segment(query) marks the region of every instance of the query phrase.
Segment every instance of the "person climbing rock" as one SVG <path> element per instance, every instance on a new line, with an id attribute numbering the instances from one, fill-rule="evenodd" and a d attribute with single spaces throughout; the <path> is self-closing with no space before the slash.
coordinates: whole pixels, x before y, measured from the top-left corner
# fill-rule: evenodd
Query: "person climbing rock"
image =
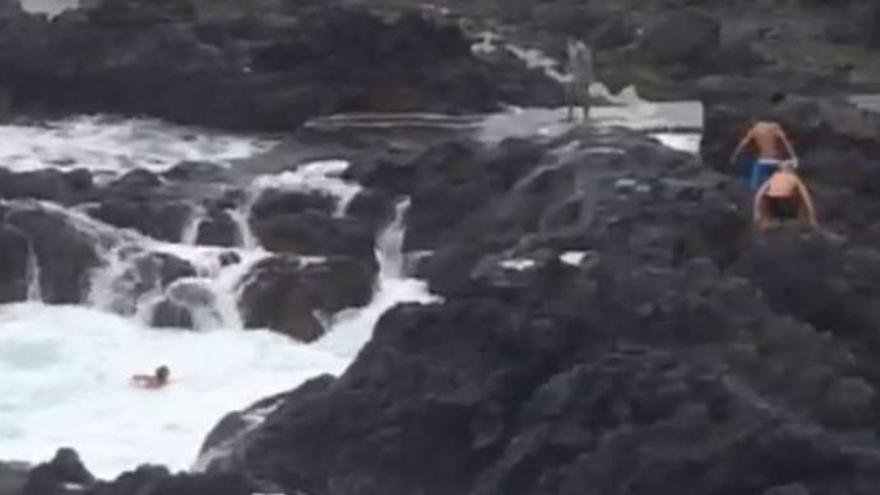
<path id="1" fill-rule="evenodd" d="M 590 87 L 594 80 L 594 72 L 592 52 L 583 41 L 569 38 L 567 46 L 568 67 L 570 74 L 567 86 L 568 118 L 571 122 L 575 117 L 575 107 L 580 107 L 582 112 L 582 120 L 587 120 L 590 109 Z"/>
<path id="2" fill-rule="evenodd" d="M 749 182 L 753 190 L 759 189 L 772 174 L 781 160 L 786 159 L 797 162 L 797 156 L 788 137 L 780 124 L 774 121 L 768 115 L 753 123 L 732 154 L 730 160 L 731 164 L 737 161 L 739 154 L 753 143 L 757 153 L 751 167 Z M 780 95 L 774 95 L 771 99 L 771 103 L 776 104 L 784 97 Z M 782 153 L 781 147 L 785 147 L 785 154 Z"/>
<path id="3" fill-rule="evenodd" d="M 163 387 L 169 383 L 170 371 L 168 367 L 164 365 L 160 365 L 152 375 L 142 374 L 137 374 L 132 377 L 132 382 L 137 386 L 150 389 L 157 389 Z"/>
<path id="4" fill-rule="evenodd" d="M 818 227 L 814 205 L 810 194 L 807 188 L 795 172 L 795 165 L 793 161 L 783 161 L 776 172 L 760 187 L 755 196 L 754 211 L 754 218 L 759 230 L 763 231 L 784 221 L 806 218 L 811 226 Z"/>

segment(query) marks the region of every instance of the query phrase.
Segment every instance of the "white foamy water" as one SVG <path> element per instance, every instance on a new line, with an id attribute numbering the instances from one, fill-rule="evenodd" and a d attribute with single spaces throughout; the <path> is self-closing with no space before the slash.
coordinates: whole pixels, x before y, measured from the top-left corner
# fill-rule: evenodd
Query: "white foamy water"
<path id="1" fill-rule="evenodd" d="M 276 142 L 258 137 L 223 134 L 174 125 L 151 119 L 128 119 L 99 116 L 82 116 L 46 122 L 40 125 L 0 125 L 0 165 L 14 171 L 29 171 L 48 167 L 67 168 L 86 168 L 96 172 L 117 173 L 137 168 L 142 168 L 161 172 L 182 161 L 195 160 L 226 164 L 232 160 L 245 158 L 270 149 Z"/>
<path id="2" fill-rule="evenodd" d="M 81 453 L 89 468 L 99 476 L 111 477 L 142 462 L 164 463 L 175 469 L 186 469 L 193 461 L 205 435 L 222 415 L 271 394 L 285 390 L 318 373 L 340 373 L 351 358 L 292 342 L 288 338 L 266 331 L 220 331 L 201 333 L 147 329 L 128 319 L 82 307 L 52 307 L 29 303 L 6 306 L 0 312 L 0 425 L 0 443 L 3 457 L 36 462 L 48 459 L 59 446 L 73 446 Z M 147 391 L 131 387 L 128 381 L 132 373 L 149 372 L 162 362 L 170 367 L 174 383 L 161 391 Z"/>
<path id="3" fill-rule="evenodd" d="M 132 231 L 117 229 L 73 210 L 40 201 L 12 201 L 6 207 L 37 209 L 65 217 L 67 223 L 97 242 L 106 264 L 91 277 L 90 306 L 47 306 L 35 301 L 0 307 L 0 445 L 0 457 L 37 463 L 49 459 L 60 446 L 76 447 L 91 471 L 107 479 L 143 463 L 164 464 L 175 470 L 190 469 L 206 434 L 222 416 L 267 396 L 293 388 L 306 379 L 322 373 L 340 374 L 371 336 L 376 321 L 389 308 L 402 301 L 431 301 L 423 282 L 404 278 L 402 245 L 405 202 L 400 203 L 395 221 L 376 239 L 380 273 L 373 300 L 367 307 L 348 310 L 329 317 L 330 332 L 315 344 L 305 345 L 266 330 L 243 331 L 237 305 L 241 281 L 253 265 L 270 254 L 259 248 L 246 221 L 248 204 L 231 212 L 241 231 L 242 246 L 231 249 L 193 245 L 199 213 L 185 229 L 183 243 L 160 242 Z M 311 163 L 295 171 L 254 179 L 250 194 L 255 197 L 266 188 L 323 192 L 337 199 L 340 212 L 360 188 L 338 177 L 349 164 L 337 161 Z M 145 291 L 128 277 L 138 257 L 161 252 L 190 262 L 197 276 L 178 280 L 165 290 L 155 285 Z M 167 296 L 191 309 L 198 331 L 148 328 L 153 306 Z M 131 387 L 128 379 L 133 373 L 148 373 L 161 363 L 171 367 L 173 384 L 154 392 Z M 241 261 L 226 267 L 220 262 L 220 255 L 234 253 Z M 39 299 L 39 285 L 35 283 L 31 297 Z M 35 275 L 39 268 L 35 260 L 30 270 Z"/>

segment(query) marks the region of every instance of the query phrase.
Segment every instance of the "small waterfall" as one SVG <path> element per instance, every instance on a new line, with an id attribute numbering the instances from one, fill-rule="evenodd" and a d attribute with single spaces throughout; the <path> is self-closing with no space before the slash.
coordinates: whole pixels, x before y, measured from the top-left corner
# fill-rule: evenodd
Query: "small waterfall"
<path id="1" fill-rule="evenodd" d="M 242 249 L 251 250 L 259 248 L 259 244 L 251 228 L 249 221 L 251 202 L 249 202 L 241 208 L 226 210 L 237 227 L 237 237 L 239 241 L 239 245 Z"/>
<path id="2" fill-rule="evenodd" d="M 184 244 L 193 246 L 197 244 L 199 229 L 201 225 L 206 218 L 206 212 L 204 208 L 199 206 L 195 206 L 187 223 L 183 228 L 181 234 L 180 242 Z"/>
<path id="3" fill-rule="evenodd" d="M 410 201 L 408 198 L 398 202 L 395 207 L 395 216 L 391 223 L 381 232 L 376 241 L 376 255 L 380 268 L 379 279 L 404 278 L 404 262 L 403 245 L 405 233 L 404 224 L 405 215 L 410 205 Z"/>
<path id="4" fill-rule="evenodd" d="M 40 278 L 41 274 L 40 273 L 39 261 L 32 243 L 28 241 L 27 275 L 27 293 L 26 295 L 27 301 L 36 302 L 42 302 L 43 299 Z"/>

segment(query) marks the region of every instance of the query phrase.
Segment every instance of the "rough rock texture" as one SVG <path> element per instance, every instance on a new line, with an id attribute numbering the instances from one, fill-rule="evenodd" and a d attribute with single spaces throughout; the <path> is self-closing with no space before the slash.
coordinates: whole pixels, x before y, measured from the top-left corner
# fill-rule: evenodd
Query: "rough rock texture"
<path id="1" fill-rule="evenodd" d="M 209 473 L 240 473 L 278 484 L 287 492 L 350 494 L 576 494 L 591 486 L 601 494 L 687 493 L 692 494 L 751 493 L 870 494 L 880 485 L 880 451 L 874 434 L 878 420 L 876 344 L 873 334 L 879 252 L 867 246 L 849 249 L 818 234 L 787 228 L 756 239 L 751 233 L 747 192 L 742 182 L 701 167 L 688 157 L 633 134 L 581 131 L 557 140 L 518 144 L 534 158 L 506 171 L 480 166 L 481 157 L 460 146 L 442 146 L 422 156 L 427 169 L 444 162 L 431 157 L 454 156 L 441 170 L 467 169 L 468 180 L 493 184 L 495 193 L 477 206 L 446 216 L 452 234 L 426 241 L 435 251 L 423 268 L 433 290 L 446 299 L 433 305 L 401 305 L 383 316 L 370 343 L 341 378 L 308 385 L 281 398 L 258 427 L 229 427 L 212 441 L 234 447 L 225 455 L 212 452 Z M 430 203 L 414 195 L 412 208 L 437 209 Z"/>
<path id="2" fill-rule="evenodd" d="M 126 174 L 97 193 L 98 199 L 97 204 L 87 209 L 88 214 L 108 224 L 121 228 L 129 228 L 156 239 L 173 242 L 180 241 L 183 230 L 192 215 L 193 205 L 185 196 L 171 189 L 163 187 L 161 179 L 157 175 L 145 170 L 137 170 Z"/>
<path id="3" fill-rule="evenodd" d="M 153 115 L 181 122 L 240 128 L 290 130 L 313 115 L 345 111 L 482 111 L 497 107 L 498 95 L 486 66 L 472 57 L 468 44 L 456 28 L 433 25 L 414 13 L 389 23 L 362 11 L 319 3 L 293 6 L 288 14 L 275 22 L 252 17 L 202 23 L 194 19 L 191 4 L 181 0 L 167 1 L 158 6 L 150 2 L 106 0 L 91 8 L 68 12 L 51 21 L 34 16 L 14 17 L 0 29 L 0 85 L 11 89 L 16 109 L 24 111 L 47 107 L 56 112 L 106 112 Z"/>
<path id="4" fill-rule="evenodd" d="M 16 199 L 29 198 L 52 201 L 63 204 L 69 204 L 86 200 L 93 192 L 92 173 L 82 169 L 65 172 L 54 169 L 49 169 L 25 172 L 13 172 L 0 168 L 0 198 L 9 199 Z"/>
<path id="5" fill-rule="evenodd" d="M 374 234 L 368 225 L 351 218 L 339 217 L 313 210 L 308 210 L 301 213 L 283 213 L 263 218 L 252 219 L 251 225 L 255 235 L 263 247 L 273 252 L 292 253 L 306 256 L 345 255 L 375 263 L 374 252 Z"/>
<path id="6" fill-rule="evenodd" d="M 10 225 L 2 224 L 0 228 L 0 302 L 5 303 L 26 300 L 29 281 L 29 258 L 31 254 L 30 243 L 26 235 L 20 230 Z"/>
<path id="7" fill-rule="evenodd" d="M 30 466 L 24 463 L 8 462 L 0 462 L 0 493 L 7 495 L 21 495 L 22 491 L 27 479 Z"/>
<path id="8" fill-rule="evenodd" d="M 210 212 L 208 217 L 199 224 L 196 240 L 198 245 L 229 247 L 240 246 L 242 241 L 238 226 L 229 212 L 221 209 L 215 209 Z"/>
<path id="9" fill-rule="evenodd" d="M 640 52 L 653 64 L 704 64 L 716 56 L 721 44 L 721 25 L 720 21 L 702 12 L 694 10 L 683 10 L 669 15 L 653 26 L 640 38 Z"/>
<path id="10" fill-rule="evenodd" d="M 29 474 L 21 495 L 33 495 L 66 494 L 80 493 L 95 483 L 95 478 L 85 467 L 75 451 L 68 448 L 63 448 L 58 450 L 54 458 L 49 462 L 34 467 Z"/>
<path id="11" fill-rule="evenodd" d="M 79 230 L 68 222 L 66 218 L 57 212 L 35 206 L 14 209 L 7 214 L 6 221 L 26 235 L 36 255 L 40 269 L 40 284 L 43 300 L 48 303 L 59 304 L 72 304 L 85 302 L 85 298 L 88 292 L 91 271 L 101 265 L 103 261 L 99 253 L 102 240 L 99 234 L 93 235 Z"/>
<path id="12" fill-rule="evenodd" d="M 317 262 L 304 261 L 292 256 L 276 256 L 264 260 L 255 265 L 242 282 L 242 295 L 239 303 L 245 324 L 248 328 L 270 328 L 304 342 L 314 341 L 324 333 L 324 328 L 319 318 L 320 314 L 329 315 L 350 307 L 362 306 L 368 303 L 372 295 L 374 271 L 370 265 L 347 257 L 330 257 Z"/>

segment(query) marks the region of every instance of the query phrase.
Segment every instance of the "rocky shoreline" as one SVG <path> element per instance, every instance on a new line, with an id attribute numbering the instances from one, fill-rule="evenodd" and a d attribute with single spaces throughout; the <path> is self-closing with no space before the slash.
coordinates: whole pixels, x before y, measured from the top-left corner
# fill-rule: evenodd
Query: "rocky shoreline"
<path id="1" fill-rule="evenodd" d="M 173 474 L 163 467 L 143 466 L 114 480 L 96 480 L 73 449 L 61 449 L 55 459 L 35 467 L 0 462 L 0 495 L 139 495 L 297 493 L 316 495 L 508 494 L 874 495 L 880 487 L 880 368 L 875 357 L 880 348 L 880 219 L 880 117 L 824 92 L 845 93 L 859 82 L 776 59 L 756 70 L 729 62 L 743 55 L 718 18 L 742 29 L 748 15 L 711 1 L 701 14 L 668 12 L 689 2 L 650 2 L 626 15 L 622 5 L 585 35 L 600 48 L 600 67 L 652 95 L 701 96 L 705 114 L 700 156 L 672 150 L 640 132 L 586 127 L 486 144 L 462 129 L 324 131 L 298 127 L 311 117 L 345 111 L 436 111 L 454 114 L 491 111 L 503 104 L 558 104 L 562 88 L 539 70 L 477 58 L 457 28 L 415 13 L 390 19 L 398 7 L 391 0 L 368 5 L 384 14 L 305 1 L 279 20 L 204 16 L 202 4 L 109 0 L 50 20 L 21 13 L 15 2 L 0 1 L 0 86 L 11 92 L 13 119 L 96 111 L 148 115 L 209 126 L 290 132 L 282 149 L 233 170 L 207 163 L 183 163 L 161 174 L 138 169 L 104 184 L 86 170 L 13 172 L 0 168 L 0 301 L 20 301 L 29 297 L 29 256 L 38 260 L 43 302 L 84 303 L 89 290 L 83 283 L 109 249 L 131 264 L 130 299 L 159 291 L 153 326 L 194 327 L 206 293 L 186 281 L 199 267 L 165 252 L 115 249 L 128 241 L 178 242 L 196 205 L 204 218 L 193 232 L 197 244 L 215 246 L 219 266 L 243 263 L 234 248 L 244 242 L 233 214 L 246 205 L 246 221 L 269 256 L 249 267 L 238 304 L 247 327 L 268 327 L 307 343 L 325 331 L 315 312 L 331 313 L 368 303 L 377 275 L 376 238 L 406 197 L 404 251 L 421 253 L 411 268 L 441 299 L 431 304 L 402 304 L 383 315 L 372 338 L 343 375 L 321 377 L 226 416 L 206 438 L 195 472 Z M 762 236 L 751 229 L 751 195 L 728 155 L 748 120 L 769 109 L 786 125 L 802 158 L 802 172 L 817 200 L 823 232 L 788 226 Z M 559 42 L 558 26 L 595 15 L 570 3 L 520 3 L 506 13 L 488 13 L 494 2 L 449 2 L 459 16 L 491 15 L 551 47 Z M 338 179 L 358 187 L 352 198 L 329 197 L 319 191 L 264 189 L 251 198 L 248 187 L 269 171 L 297 173 L 304 162 L 332 158 L 351 162 Z M 868 17 L 829 35 L 874 50 L 877 28 Z M 829 8 L 806 1 L 791 10 L 767 1 L 758 12 L 791 20 Z M 751 48 L 766 52 L 767 43 L 804 35 L 804 26 L 755 39 Z M 660 73 L 653 86 L 639 83 L 642 56 Z M 795 92 L 770 109 L 764 94 L 782 89 Z M 670 17 L 641 32 L 641 23 L 659 10 Z M 846 12 L 869 11 L 870 3 L 852 0 Z M 678 31 L 706 39 L 681 43 Z M 777 76 L 796 66 L 802 71 L 783 81 Z M 112 310 L 128 315 L 136 309 L 123 303 Z"/>

